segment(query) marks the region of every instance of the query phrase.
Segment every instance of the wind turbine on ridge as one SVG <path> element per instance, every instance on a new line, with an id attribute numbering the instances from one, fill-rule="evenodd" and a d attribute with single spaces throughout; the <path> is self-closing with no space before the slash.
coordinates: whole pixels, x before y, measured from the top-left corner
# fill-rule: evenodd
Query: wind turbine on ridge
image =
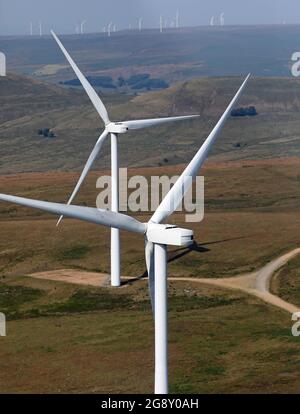
<path id="1" fill-rule="evenodd" d="M 146 264 L 148 271 L 149 287 L 154 314 L 155 332 L 155 394 L 168 394 L 168 328 L 167 305 L 168 298 L 167 287 L 167 246 L 188 246 L 193 244 L 193 231 L 172 225 L 162 224 L 176 209 L 189 189 L 199 170 L 207 158 L 210 151 L 231 112 L 245 88 L 250 76 L 249 74 L 211 133 L 181 175 L 172 188 L 167 194 L 153 215 L 148 223 L 142 223 L 132 217 L 119 213 L 93 208 L 61 204 L 23 198 L 4 194 L 0 194 L 0 200 L 49 212 L 53 214 L 61 214 L 69 217 L 96 224 L 128 231 L 144 235 L 146 244 L 145 253 Z"/>
<path id="2" fill-rule="evenodd" d="M 120 122 L 111 122 L 107 111 L 99 96 L 79 69 L 61 42 L 53 31 L 50 31 L 77 76 L 99 115 L 105 124 L 105 128 L 90 155 L 76 186 L 68 201 L 68 205 L 72 203 L 101 149 L 104 142 L 109 134 L 111 135 L 111 209 L 114 213 L 119 211 L 119 172 L 118 149 L 118 141 L 119 135 L 135 130 L 143 129 L 149 127 L 176 121 L 180 121 L 192 119 L 200 116 L 196 115 L 164 118 L 136 120 Z M 111 228 L 111 285 L 117 287 L 121 285 L 120 258 L 120 233 L 118 228 Z M 57 224 L 58 226 L 63 217 L 62 215 Z"/>

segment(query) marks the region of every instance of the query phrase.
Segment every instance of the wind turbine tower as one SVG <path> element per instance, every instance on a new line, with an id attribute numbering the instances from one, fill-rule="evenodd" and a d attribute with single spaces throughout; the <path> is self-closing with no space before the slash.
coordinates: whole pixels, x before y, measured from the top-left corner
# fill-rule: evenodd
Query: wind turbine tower
<path id="1" fill-rule="evenodd" d="M 84 25 L 85 25 L 87 21 L 85 20 L 81 22 L 80 27 L 80 33 L 83 34 L 84 34 Z"/>
<path id="2" fill-rule="evenodd" d="M 214 26 L 214 21 L 215 19 L 213 15 L 210 20 L 210 26 Z"/>
<path id="3" fill-rule="evenodd" d="M 223 27 L 225 25 L 225 21 L 224 12 L 222 12 L 220 16 L 220 25 Z"/>
<path id="4" fill-rule="evenodd" d="M 33 22 L 30 22 L 30 35 L 33 36 Z"/>
<path id="5" fill-rule="evenodd" d="M 134 130 L 139 130 L 153 126 L 197 118 L 200 115 L 191 115 L 187 116 L 152 119 L 135 120 L 119 122 L 111 122 L 106 108 L 97 93 L 85 77 L 53 31 L 51 31 L 58 45 L 68 61 L 93 104 L 100 117 L 105 124 L 105 128 L 95 145 L 92 151 L 74 190 L 68 201 L 69 206 L 76 196 L 100 151 L 102 146 L 109 135 L 111 135 L 111 211 L 115 213 L 119 212 L 119 168 L 118 143 L 122 136 L 124 134 Z M 120 274 L 120 236 L 118 228 L 112 226 L 111 237 L 111 284 L 116 287 L 121 285 Z M 63 220 L 62 214 L 57 225 Z"/>
<path id="6" fill-rule="evenodd" d="M 42 31 L 42 23 L 43 22 L 39 21 L 39 34 L 41 38 L 43 34 Z"/>
<path id="7" fill-rule="evenodd" d="M 176 15 L 176 28 L 179 29 L 180 27 L 180 17 L 179 10 L 177 10 Z"/>
<path id="8" fill-rule="evenodd" d="M 140 16 L 138 24 L 139 28 L 140 33 L 142 30 L 143 18 L 141 17 Z"/>
<path id="9" fill-rule="evenodd" d="M 111 37 L 111 32 L 112 24 L 114 23 L 110 22 L 108 26 L 108 37 Z"/>
<path id="10" fill-rule="evenodd" d="M 163 18 L 164 17 L 160 16 L 160 33 L 163 33 Z"/>

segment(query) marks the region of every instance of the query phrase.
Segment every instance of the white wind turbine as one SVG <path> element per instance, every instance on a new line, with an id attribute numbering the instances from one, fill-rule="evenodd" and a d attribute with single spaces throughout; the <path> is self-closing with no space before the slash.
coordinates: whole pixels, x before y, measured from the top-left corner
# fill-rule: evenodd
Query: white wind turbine
<path id="1" fill-rule="evenodd" d="M 30 25 L 30 35 L 33 36 L 33 23 L 31 20 Z"/>
<path id="2" fill-rule="evenodd" d="M 43 34 L 42 31 L 42 21 L 39 21 L 39 34 L 41 38 Z"/>
<path id="3" fill-rule="evenodd" d="M 225 15 L 223 11 L 220 16 L 220 25 L 223 26 L 225 25 Z"/>
<path id="4" fill-rule="evenodd" d="M 164 17 L 160 16 L 160 33 L 163 33 L 163 18 Z"/>
<path id="5" fill-rule="evenodd" d="M 140 33 L 142 30 L 143 19 L 144 18 L 140 17 L 138 23 Z"/>
<path id="6" fill-rule="evenodd" d="M 210 26 L 214 26 L 214 16 L 212 16 L 210 20 Z"/>
<path id="7" fill-rule="evenodd" d="M 108 25 L 108 37 L 111 37 L 111 31 L 113 23 L 111 21 Z"/>
<path id="8" fill-rule="evenodd" d="M 176 15 L 176 28 L 179 29 L 180 27 L 180 15 L 179 10 L 177 10 Z"/>
<path id="9" fill-rule="evenodd" d="M 87 22 L 87 20 L 83 20 L 80 25 L 80 33 L 83 34 L 84 34 L 84 27 Z"/>
<path id="10" fill-rule="evenodd" d="M 171 122 L 192 119 L 198 117 L 198 115 L 152 119 L 138 120 L 119 122 L 111 122 L 106 109 L 99 96 L 81 72 L 54 32 L 51 32 L 66 58 L 70 64 L 92 102 L 95 108 L 105 125 L 105 129 L 96 143 L 85 166 L 77 184 L 67 204 L 72 203 L 100 151 L 103 144 L 110 133 L 111 135 L 111 189 L 112 193 L 111 198 L 111 208 L 113 212 L 119 212 L 119 174 L 118 151 L 118 136 L 128 132 Z M 112 228 L 111 233 L 111 285 L 117 287 L 121 285 L 120 275 L 120 235 L 118 229 Z M 59 224 L 63 217 L 61 217 L 58 223 Z"/>
<path id="11" fill-rule="evenodd" d="M 190 246 L 193 242 L 193 231 L 179 228 L 173 225 L 162 224 L 176 209 L 189 189 L 199 170 L 205 161 L 212 146 L 245 87 L 250 76 L 249 74 L 213 130 L 172 188 L 163 200 L 148 223 L 142 223 L 131 217 L 123 214 L 92 208 L 47 202 L 0 194 L 0 200 L 49 212 L 53 214 L 62 215 L 88 222 L 128 231 L 144 235 L 146 244 L 145 251 L 146 264 L 148 269 L 149 287 L 154 314 L 155 328 L 155 394 L 168 394 L 168 355 L 167 290 L 167 246 Z"/>

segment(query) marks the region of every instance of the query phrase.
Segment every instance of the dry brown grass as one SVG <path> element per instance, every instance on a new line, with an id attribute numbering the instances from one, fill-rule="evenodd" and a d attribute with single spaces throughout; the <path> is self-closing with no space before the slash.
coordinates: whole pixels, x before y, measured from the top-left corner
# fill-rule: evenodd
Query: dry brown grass
<path id="1" fill-rule="evenodd" d="M 0 374 L 0 392 L 81 393 L 118 393 L 153 392 L 153 326 L 146 281 L 133 282 L 119 290 L 83 287 L 59 282 L 27 278 L 21 276 L 34 272 L 65 268 L 76 268 L 94 270 L 105 273 L 109 271 L 109 231 L 104 228 L 66 219 L 57 231 L 53 217 L 37 212 L 2 203 L 0 212 L 1 228 L 0 249 L 1 285 L 39 289 L 44 294 L 18 307 L 20 314 L 8 323 L 8 335 L 1 346 L 0 357 L 3 362 Z M 290 335 L 291 324 L 289 315 L 243 293 L 224 290 L 216 287 L 199 286 L 191 282 L 170 282 L 170 370 L 171 392 L 199 393 L 300 393 L 298 341 Z M 260 162 L 242 162 L 216 166 L 209 164 L 205 167 L 207 211 L 204 222 L 193 226 L 200 246 L 199 251 L 171 250 L 169 276 L 223 277 L 251 270 L 265 264 L 270 258 L 299 245 L 299 164 L 297 159 Z M 78 176 L 72 173 L 49 173 L 6 176 L 0 178 L 0 191 L 56 201 L 65 201 Z M 137 276 L 144 273 L 143 242 L 135 235 L 122 233 L 122 274 Z M 82 289 L 103 295 L 111 294 L 102 310 L 93 309 L 88 300 L 85 311 L 74 308 L 69 298 Z M 96 196 L 95 181 L 98 174 L 92 173 L 76 202 L 94 205 Z M 147 175 L 180 172 L 181 166 L 159 169 L 131 170 L 132 174 L 143 173 Z M 119 301 L 117 295 L 130 299 L 132 305 L 116 308 L 108 300 Z M 182 213 L 170 220 L 185 225 Z M 143 221 L 147 216 L 137 215 Z"/>
<path id="2" fill-rule="evenodd" d="M 298 246 L 300 225 L 299 209 L 300 197 L 298 159 L 265 161 L 237 162 L 219 165 L 208 164 L 203 171 L 206 181 L 206 213 L 204 221 L 192 226 L 200 247 L 199 251 L 193 251 L 170 249 L 170 275 L 177 276 L 223 277 L 250 271 L 263 265 L 270 259 L 285 251 Z M 87 270 L 95 270 L 105 273 L 109 272 L 109 229 L 66 219 L 58 229 L 54 226 L 56 218 L 34 210 L 19 208 L 11 204 L 1 203 L 0 210 L 1 229 L 0 252 L 0 268 L 2 274 L 22 274 L 68 267 L 80 267 Z M 73 173 L 51 173 L 43 174 L 29 174 L 1 177 L 0 184 L 1 192 L 54 201 L 65 202 L 78 176 Z M 122 235 L 122 273 L 131 277 L 145 273 L 143 244 L 137 235 L 124 233 Z M 92 173 L 75 203 L 93 206 L 98 192 L 94 185 L 100 173 Z M 158 175 L 180 173 L 182 166 L 156 169 L 131 169 L 130 174 Z M 171 223 L 187 226 L 181 213 L 170 217 Z M 140 220 L 149 220 L 149 215 L 136 214 Z"/>

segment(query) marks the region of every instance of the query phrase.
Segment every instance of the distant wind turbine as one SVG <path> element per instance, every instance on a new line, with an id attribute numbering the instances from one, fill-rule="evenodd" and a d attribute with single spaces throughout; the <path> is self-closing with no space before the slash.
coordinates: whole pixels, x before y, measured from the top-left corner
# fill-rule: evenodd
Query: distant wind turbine
<path id="1" fill-rule="evenodd" d="M 179 10 L 177 10 L 176 15 L 176 28 L 179 29 L 180 27 L 180 17 Z"/>
<path id="2" fill-rule="evenodd" d="M 210 20 L 210 26 L 214 26 L 214 21 L 215 19 L 213 15 Z"/>
<path id="3" fill-rule="evenodd" d="M 137 120 L 118 122 L 111 122 L 106 108 L 96 92 L 82 73 L 54 32 L 50 31 L 74 71 L 92 102 L 101 119 L 103 120 L 105 127 L 89 157 L 77 184 L 67 204 L 70 205 L 77 194 L 82 184 L 90 170 L 104 143 L 109 134 L 111 135 L 111 168 L 112 182 L 111 199 L 112 211 L 119 212 L 119 184 L 118 145 L 118 139 L 120 135 L 127 133 L 133 130 L 138 130 L 153 126 L 160 125 L 172 122 L 193 119 L 200 115 L 195 115 L 176 117 Z M 112 286 L 120 286 L 120 237 L 118 229 L 112 227 L 111 234 L 111 278 Z M 59 224 L 63 217 L 62 215 L 58 223 Z"/>
<path id="4" fill-rule="evenodd" d="M 220 25 L 223 26 L 225 25 L 225 16 L 224 18 L 225 15 L 223 11 L 220 16 Z"/>
<path id="5" fill-rule="evenodd" d="M 87 22 L 87 20 L 83 20 L 80 25 L 80 33 L 83 34 L 84 34 L 84 27 Z"/>
<path id="6" fill-rule="evenodd" d="M 39 21 L 39 32 L 40 38 L 43 34 L 42 29 L 42 21 Z"/>
<path id="7" fill-rule="evenodd" d="M 194 241 L 194 234 L 192 230 L 180 228 L 175 225 L 163 224 L 176 210 L 182 201 L 186 193 L 190 188 L 200 169 L 204 164 L 226 121 L 245 88 L 248 80 L 248 76 L 234 97 L 216 125 L 174 185 L 164 198 L 152 216 L 149 222 L 143 223 L 130 216 L 116 212 L 87 207 L 62 204 L 24 198 L 4 194 L 0 194 L 0 200 L 7 202 L 48 212 L 55 215 L 63 215 L 86 222 L 102 225 L 112 229 L 129 231 L 145 239 L 145 260 L 148 273 L 148 280 L 154 318 L 155 346 L 155 394 L 168 394 L 168 264 L 168 246 L 179 246 L 183 248 L 192 245 Z M 141 371 L 141 376 L 145 373 Z"/>
<path id="8" fill-rule="evenodd" d="M 107 30 L 108 34 L 108 37 L 111 37 L 111 35 L 112 24 L 113 24 L 111 21 L 108 25 L 108 32 Z"/>
<path id="9" fill-rule="evenodd" d="M 163 18 L 164 17 L 160 16 L 160 33 L 163 33 Z"/>
<path id="10" fill-rule="evenodd" d="M 30 22 L 30 35 L 33 36 L 33 22 Z"/>
<path id="11" fill-rule="evenodd" d="M 138 23 L 140 33 L 142 30 L 143 19 L 144 18 L 140 17 Z"/>

